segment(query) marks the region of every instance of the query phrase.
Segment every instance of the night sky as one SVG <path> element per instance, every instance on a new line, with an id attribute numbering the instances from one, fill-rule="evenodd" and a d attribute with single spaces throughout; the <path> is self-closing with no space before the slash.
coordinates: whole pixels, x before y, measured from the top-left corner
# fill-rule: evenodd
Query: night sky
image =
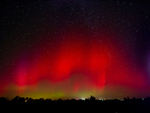
<path id="1" fill-rule="evenodd" d="M 130 97 L 145 97 L 150 96 L 150 2 L 145 2 L 116 0 L 112 1 L 96 0 L 47 0 L 26 1 L 9 1 L 0 2 L 0 96 L 11 98 L 15 96 L 19 96 L 37 98 L 50 98 L 54 99 L 59 98 L 85 98 L 91 96 L 91 95 L 100 98 L 120 98 L 129 96 Z"/>

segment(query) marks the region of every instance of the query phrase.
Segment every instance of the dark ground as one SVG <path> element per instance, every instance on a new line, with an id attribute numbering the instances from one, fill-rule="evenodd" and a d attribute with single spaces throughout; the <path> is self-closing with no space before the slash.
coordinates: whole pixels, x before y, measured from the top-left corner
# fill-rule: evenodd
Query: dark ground
<path id="1" fill-rule="evenodd" d="M 58 111 L 63 112 L 81 112 L 82 110 L 85 112 L 87 111 L 93 113 L 97 112 L 100 113 L 150 113 L 150 98 L 144 98 L 146 99 L 140 98 L 131 98 L 133 99 L 128 98 L 124 98 L 124 100 L 116 100 L 118 99 L 110 100 L 97 100 L 93 97 L 83 100 L 77 100 L 73 99 L 67 100 L 57 99 L 59 100 L 43 99 L 33 99 L 29 98 L 15 97 L 15 98 L 11 100 L 7 100 L 6 98 L 0 98 L 0 100 L 1 108 L 5 110 L 10 110 L 27 111 L 32 111 L 32 109 L 35 113 L 36 109 L 39 113 L 39 110 L 43 112 L 51 112 L 53 113 Z"/>

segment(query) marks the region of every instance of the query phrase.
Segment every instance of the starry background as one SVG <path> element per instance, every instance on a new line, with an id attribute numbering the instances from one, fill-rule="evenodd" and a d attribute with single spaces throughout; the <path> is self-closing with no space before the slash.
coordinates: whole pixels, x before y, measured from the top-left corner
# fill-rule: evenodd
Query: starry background
<path id="1" fill-rule="evenodd" d="M 105 45 L 109 48 L 116 48 L 113 53 L 117 52 L 123 60 L 120 60 L 115 66 L 127 65 L 131 68 L 126 70 L 133 70 L 141 74 L 138 80 L 135 74 L 128 85 L 128 80 L 124 80 L 121 82 L 116 82 L 122 80 L 120 76 L 126 76 L 117 74 L 117 79 L 113 79 L 113 76 L 108 79 L 107 84 L 112 84 L 105 87 L 114 87 L 111 89 L 104 91 L 103 97 L 114 97 L 127 96 L 132 92 L 130 87 L 135 87 L 145 89 L 143 94 L 137 93 L 131 96 L 146 96 L 150 94 L 148 90 L 149 89 L 150 69 L 150 21 L 150 3 L 148 2 L 113 0 L 115 1 L 91 0 L 37 0 L 33 2 L 21 1 L 7 1 L 7 0 L 0 3 L 0 42 L 0 80 L 1 84 L 0 88 L 1 96 L 7 96 L 9 97 L 17 95 L 26 96 L 31 96 L 37 94 L 37 97 L 76 97 L 80 94 L 86 96 L 92 95 L 96 96 L 100 95 L 99 91 L 103 88 L 96 88 L 90 85 L 94 83 L 79 83 L 75 88 L 76 92 L 70 90 L 65 91 L 66 84 L 64 79 L 59 82 L 51 84 L 54 79 L 50 79 L 50 84 L 49 89 L 54 89 L 43 94 L 44 91 L 38 90 L 32 92 L 35 87 L 29 89 L 26 83 L 22 83 L 17 84 L 16 79 L 17 79 L 16 70 L 19 70 L 17 65 L 25 65 L 32 70 L 33 59 L 37 59 L 43 67 L 47 67 L 47 65 L 41 64 L 47 56 L 53 57 L 57 57 L 56 53 L 62 42 L 68 42 L 63 47 L 70 48 L 73 44 L 77 45 L 81 43 L 85 43 L 85 49 L 79 47 L 79 50 L 88 50 L 87 46 L 91 43 L 95 46 L 95 41 L 102 45 Z M 121 91 L 117 88 L 123 85 L 122 84 L 130 90 L 118 96 L 115 92 Z M 91 93 L 86 93 L 84 85 L 88 84 L 91 86 Z M 35 85 L 40 89 L 44 89 L 43 80 L 37 80 L 40 85 Z M 67 81 L 74 81 L 76 83 L 80 77 L 71 78 Z M 140 85 L 141 78 L 144 82 L 144 86 Z M 61 56 L 65 56 L 63 50 L 59 50 L 62 52 Z M 37 66 L 36 70 L 43 70 Z M 111 96 L 106 92 L 113 92 Z M 119 69 L 118 69 L 120 73 L 125 73 Z M 78 52 L 76 56 L 81 56 Z M 129 76 L 133 76 L 131 71 Z M 69 84 L 73 87 L 74 88 L 74 84 Z M 25 80 L 18 79 L 22 82 Z M 53 90 L 57 88 L 57 92 Z M 112 68 L 109 70 L 116 70 Z M 51 63 L 51 60 L 47 61 Z M 126 64 L 122 62 L 128 62 Z M 113 71 L 109 72 L 113 74 Z M 86 94 L 81 94 L 80 92 L 84 93 Z M 141 92 L 142 90 L 137 91 Z"/>

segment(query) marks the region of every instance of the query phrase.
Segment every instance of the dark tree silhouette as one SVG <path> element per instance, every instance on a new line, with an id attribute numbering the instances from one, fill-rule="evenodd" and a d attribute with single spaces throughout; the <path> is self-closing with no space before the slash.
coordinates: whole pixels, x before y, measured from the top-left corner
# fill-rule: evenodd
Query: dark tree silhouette
<path id="1" fill-rule="evenodd" d="M 98 100 L 93 96 L 84 100 L 80 99 L 79 100 L 73 99 L 64 100 L 60 99 L 56 100 L 46 99 L 41 98 L 39 99 L 25 98 L 17 96 L 17 97 L 13 98 L 15 99 L 9 100 L 5 98 L 0 98 L 0 104 L 3 105 L 10 105 L 12 106 L 17 104 L 18 105 L 37 105 L 35 106 L 40 105 L 40 108 L 43 105 L 48 105 L 48 110 L 50 106 L 51 110 L 53 107 L 52 105 L 56 106 L 54 107 L 63 106 L 68 107 L 68 105 L 70 105 L 74 107 L 86 105 L 86 108 L 84 109 L 87 109 L 94 105 L 96 107 L 93 109 L 100 109 L 102 111 L 112 113 L 149 113 L 150 111 L 149 107 L 150 105 L 150 98 L 131 98 L 127 97 L 122 100 L 115 99 L 109 100 Z M 90 107 L 87 106 L 90 105 Z"/>

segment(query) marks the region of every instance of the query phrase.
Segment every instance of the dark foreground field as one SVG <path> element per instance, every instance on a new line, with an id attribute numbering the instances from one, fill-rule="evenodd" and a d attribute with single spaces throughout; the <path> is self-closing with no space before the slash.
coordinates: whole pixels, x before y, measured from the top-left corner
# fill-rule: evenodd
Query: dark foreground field
<path id="1" fill-rule="evenodd" d="M 90 113 L 96 113 L 94 112 L 101 113 L 141 113 L 150 113 L 150 98 L 135 98 L 129 99 L 131 98 L 125 98 L 122 100 L 116 100 L 118 99 L 110 100 L 98 100 L 93 97 L 83 100 L 74 100 L 76 99 L 65 100 L 57 99 L 59 100 L 43 99 L 33 99 L 29 98 L 15 97 L 15 98 L 11 100 L 7 100 L 6 98 L 0 98 L 1 109 L 2 108 L 4 108 L 6 110 L 11 110 L 15 109 L 18 110 L 20 109 L 24 111 L 25 110 L 29 111 L 30 109 L 39 111 L 37 110 L 41 109 L 42 111 L 46 110 L 48 112 L 57 111 L 66 112 L 64 111 L 75 112 L 81 112 L 81 110 L 88 111 L 92 112 Z"/>

